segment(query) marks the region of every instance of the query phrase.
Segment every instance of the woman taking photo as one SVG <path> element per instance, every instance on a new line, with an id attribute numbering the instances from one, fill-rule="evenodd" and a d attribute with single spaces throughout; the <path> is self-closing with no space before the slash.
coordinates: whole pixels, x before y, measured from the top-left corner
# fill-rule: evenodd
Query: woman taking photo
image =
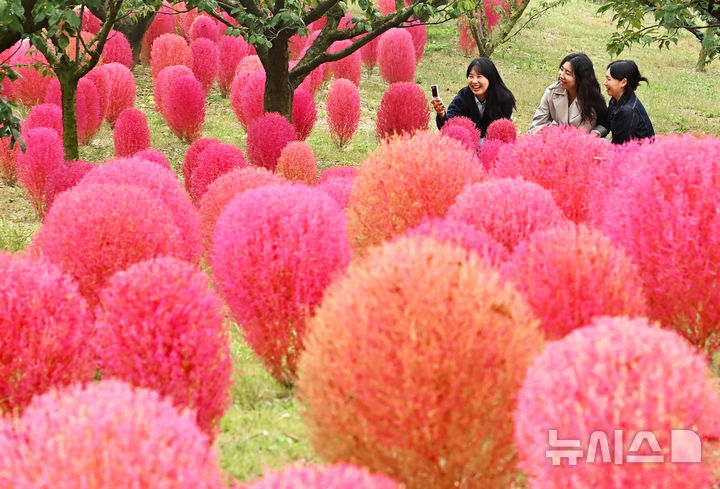
<path id="1" fill-rule="evenodd" d="M 468 86 L 461 89 L 446 109 L 442 101 L 434 98 L 431 102 L 436 112 L 436 123 L 439 130 L 448 119 L 459 116 L 467 117 L 473 121 L 484 137 L 488 126 L 494 121 L 503 118 L 510 119 L 515 105 L 515 99 L 511 91 L 507 88 L 499 74 L 495 65 L 489 58 L 480 57 L 473 60 L 469 65 L 466 73 Z"/>
<path id="2" fill-rule="evenodd" d="M 547 88 L 532 121 L 528 132 L 533 133 L 549 125 L 565 124 L 584 129 L 603 137 L 608 133 L 606 115 L 607 107 L 594 71 L 592 62 L 586 54 L 581 52 L 568 54 L 561 62 L 559 69 L 558 80 Z"/>
<path id="3" fill-rule="evenodd" d="M 654 138 L 654 128 L 644 107 L 635 94 L 636 89 L 641 81 L 649 83 L 646 77 L 642 77 L 635 62 L 631 60 L 616 60 L 608 65 L 604 85 L 608 94 L 611 98 L 608 107 L 608 115 L 610 122 L 610 129 L 612 133 L 612 143 L 621 144 L 632 139 Z"/>

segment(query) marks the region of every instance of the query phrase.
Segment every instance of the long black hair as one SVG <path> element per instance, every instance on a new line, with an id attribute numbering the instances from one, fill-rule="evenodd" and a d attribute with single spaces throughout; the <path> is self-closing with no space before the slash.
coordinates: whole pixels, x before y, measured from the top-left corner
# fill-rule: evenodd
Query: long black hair
<path id="1" fill-rule="evenodd" d="M 582 120 L 589 121 L 593 119 L 600 120 L 604 118 L 607 106 L 594 70 L 593 64 L 589 57 L 583 52 L 576 52 L 568 55 L 559 63 L 561 68 L 566 62 L 570 63 L 573 69 L 577 91 L 576 95 L 581 114 Z"/>
<path id="2" fill-rule="evenodd" d="M 611 77 L 617 80 L 627 79 L 627 83 L 624 90 L 624 94 L 632 95 L 641 81 L 644 81 L 649 84 L 649 80 L 641 75 L 638 67 L 634 61 L 630 60 L 617 60 L 610 63 L 607 67 L 610 71 Z"/>
<path id="3" fill-rule="evenodd" d="M 486 108 L 490 120 L 494 120 L 505 117 L 501 112 L 501 101 L 511 98 L 513 105 L 513 109 L 516 108 L 516 101 L 514 96 L 504 83 L 495 65 L 489 58 L 483 57 L 478 57 L 473 60 L 467 68 L 466 77 L 469 77 L 472 71 L 476 71 L 480 74 L 487 78 L 489 83 L 486 98 Z"/>

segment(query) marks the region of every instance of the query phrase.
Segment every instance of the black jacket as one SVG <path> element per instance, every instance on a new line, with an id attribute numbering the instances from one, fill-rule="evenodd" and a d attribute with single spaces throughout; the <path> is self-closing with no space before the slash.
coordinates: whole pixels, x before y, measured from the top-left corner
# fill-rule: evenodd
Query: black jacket
<path id="1" fill-rule="evenodd" d="M 653 126 L 644 107 L 634 92 L 631 95 L 623 94 L 619 100 L 612 98 L 609 103 L 607 113 L 610 124 L 610 129 L 612 133 L 612 143 L 617 144 L 621 144 L 633 139 L 651 138 L 655 135 Z"/>
<path id="2" fill-rule="evenodd" d="M 511 97 L 503 94 L 504 98 L 500 102 L 500 107 L 493 111 L 490 107 L 486 107 L 483 116 L 481 117 L 476 103 L 476 99 L 469 87 L 464 87 L 456 95 L 447 109 L 444 120 L 438 113 L 436 116 L 436 122 L 438 129 L 441 129 L 445 122 L 452 117 L 463 116 L 467 117 L 473 121 L 478 129 L 482 132 L 482 137 L 484 137 L 488 126 L 495 120 L 503 118 L 511 119 L 514 103 Z M 493 112 L 497 114 L 492 115 Z"/>

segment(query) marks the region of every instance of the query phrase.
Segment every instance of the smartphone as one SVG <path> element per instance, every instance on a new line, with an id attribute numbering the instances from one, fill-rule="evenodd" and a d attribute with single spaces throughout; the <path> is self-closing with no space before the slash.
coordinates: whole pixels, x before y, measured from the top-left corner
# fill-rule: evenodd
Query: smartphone
<path id="1" fill-rule="evenodd" d="M 431 85 L 431 90 L 432 98 L 435 99 L 439 99 L 438 86 L 439 85 Z"/>

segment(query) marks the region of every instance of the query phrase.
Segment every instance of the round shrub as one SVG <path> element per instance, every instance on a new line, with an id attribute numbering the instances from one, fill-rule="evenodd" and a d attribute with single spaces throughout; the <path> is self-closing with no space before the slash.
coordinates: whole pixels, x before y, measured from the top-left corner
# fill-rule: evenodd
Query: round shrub
<path id="1" fill-rule="evenodd" d="M 352 244 L 358 251 L 374 245 L 416 226 L 426 217 L 443 217 L 465 185 L 483 180 L 486 176 L 472 151 L 465 148 L 460 142 L 435 133 L 425 132 L 406 139 L 402 139 L 383 144 L 362 163 L 355 180 L 348 207 L 348 225 Z"/>
<path id="2" fill-rule="evenodd" d="M 242 488 L 247 489 L 319 489 L 334 488 L 357 489 L 399 489 L 398 484 L 387 476 L 380 474 L 371 474 L 364 469 L 348 465 L 337 465 L 333 466 L 310 466 L 288 467 L 279 472 L 272 472 L 253 482 L 235 488 L 238 489 Z"/>
<path id="3" fill-rule="evenodd" d="M 108 72 L 104 69 L 97 67 L 91 70 L 83 78 L 92 82 L 95 86 L 98 93 L 98 96 L 100 120 L 98 125 L 98 129 L 102 122 L 105 118 L 106 112 L 109 102 L 108 98 L 109 94 L 109 85 Z"/>
<path id="4" fill-rule="evenodd" d="M 94 15 L 87 8 L 82 10 L 81 23 L 81 30 L 96 34 L 100 31 L 102 26 L 102 22 L 99 18 Z M 75 12 L 79 14 L 78 10 Z"/>
<path id="5" fill-rule="evenodd" d="M 181 35 L 187 39 L 189 38 L 192 24 L 200 14 L 196 8 L 183 12 L 175 16 L 176 21 L 175 24 L 175 30 Z"/>
<path id="6" fill-rule="evenodd" d="M 181 169 L 184 179 L 185 186 L 189 193 L 191 176 L 198 163 L 198 157 L 210 143 L 220 143 L 219 140 L 212 138 L 202 138 L 193 142 L 189 146 L 182 164 Z"/>
<path id="7" fill-rule="evenodd" d="M 228 332 L 224 322 L 223 303 L 214 291 L 208 287 L 208 276 L 194 266 L 176 258 L 162 257 L 141 262 L 113 275 L 99 295 L 99 304 L 96 310 L 95 343 L 99 364 L 103 375 L 125 381 L 137 387 L 150 388 L 171 399 L 178 409 L 190 407 L 196 413 L 198 426 L 212 439 L 216 433 L 218 421 L 230 405 L 230 389 L 232 385 L 232 367 Z"/>
<path id="8" fill-rule="evenodd" d="M 138 158 L 153 162 L 168 170 L 172 170 L 171 166 L 168 159 L 161 151 L 152 149 L 147 149 L 136 152 L 133 156 Z"/>
<path id="9" fill-rule="evenodd" d="M 92 316 L 86 302 L 79 293 L 77 285 L 57 268 L 46 261 L 0 252 L 0 415 L 22 410 L 34 396 L 43 393 L 51 387 L 91 380 L 94 372 L 94 364 L 89 343 L 92 331 Z"/>
<path id="10" fill-rule="evenodd" d="M 550 192 L 536 184 L 517 178 L 513 179 L 493 179 L 484 183 L 471 185 L 463 189 L 449 209 L 447 217 L 464 222 L 487 233 L 511 251 L 522 241 L 528 238 L 537 231 L 552 227 L 565 220 L 562 213 L 555 203 Z"/>
<path id="11" fill-rule="evenodd" d="M 290 60 L 297 60 L 301 58 L 302 54 L 307 42 L 308 38 L 307 36 L 301 36 L 296 34 L 291 36 L 289 40 L 289 56 Z"/>
<path id="12" fill-rule="evenodd" d="M 205 38 L 214 43 L 217 43 L 219 36 L 217 23 L 213 18 L 207 15 L 200 15 L 192 22 L 189 34 L 190 41 L 194 43 L 196 41 L 201 38 Z"/>
<path id="13" fill-rule="evenodd" d="M 177 78 L 172 82 L 167 97 L 163 99 L 166 122 L 175 135 L 185 141 L 191 142 L 200 137 L 205 118 L 205 93 L 201 83 L 192 76 L 185 75 Z"/>
<path id="14" fill-rule="evenodd" d="M 443 126 L 442 130 L 447 130 L 451 127 L 459 126 L 465 129 L 470 133 L 473 143 L 473 147 L 476 148 L 480 145 L 480 141 L 482 137 L 482 132 L 477 128 L 472 120 L 467 117 L 463 116 L 459 116 L 448 119 Z"/>
<path id="15" fill-rule="evenodd" d="M 136 156 L 129 158 L 118 158 L 107 162 L 97 167 L 82 180 L 81 184 L 101 184 L 132 185 L 148 189 L 154 197 L 161 201 L 163 206 L 169 210 L 175 224 L 180 232 L 178 256 L 192 263 L 198 263 L 202 250 L 200 217 L 195 207 L 177 179 L 175 173 L 152 162 Z"/>
<path id="16" fill-rule="evenodd" d="M 179 65 L 192 66 L 192 55 L 186 40 L 182 37 L 173 33 L 167 33 L 161 35 L 155 39 L 152 45 L 150 62 L 151 68 L 152 78 L 155 79 L 161 70 L 168 66 Z"/>
<path id="17" fill-rule="evenodd" d="M 486 140 L 479 149 L 478 153 L 478 157 L 484 169 L 492 174 L 495 172 L 496 160 L 502 149 L 507 144 L 498 139 Z"/>
<path id="18" fill-rule="evenodd" d="M 285 146 L 289 143 L 297 140 L 297 134 L 291 123 L 284 117 L 277 113 L 265 113 L 249 125 L 247 136 L 247 149 L 248 157 L 254 165 L 264 167 L 274 172 L 281 153 Z"/>
<path id="19" fill-rule="evenodd" d="M 649 304 L 649 318 L 660 321 L 664 326 L 676 329 L 693 344 L 714 353 L 720 346 L 718 327 L 720 323 L 720 286 L 716 279 L 720 262 L 720 218 L 717 213 L 717 203 L 720 196 L 720 140 L 710 136 L 679 135 L 659 138 L 652 144 L 641 145 L 633 159 L 633 167 L 620 176 L 616 189 L 607 201 L 602 229 L 627 251 L 633 262 L 637 264 Z"/>
<path id="20" fill-rule="evenodd" d="M 372 70 L 377 63 L 377 46 L 379 42 L 379 36 L 366 44 L 359 49 L 363 66 L 368 70 Z"/>
<path id="21" fill-rule="evenodd" d="M 120 157 L 131 156 L 141 150 L 148 149 L 151 144 L 150 132 L 146 116 L 142 111 L 134 108 L 129 108 L 122 111 L 119 115 L 113 131 L 114 153 L 116 157 Z"/>
<path id="22" fill-rule="evenodd" d="M 210 184 L 200 200 L 199 210 L 205 242 L 205 250 L 210 250 L 212 238 L 217 220 L 229 202 L 237 195 L 247 190 L 271 184 L 277 184 L 288 183 L 281 176 L 261 167 L 248 166 L 235 168 L 220 176 Z"/>
<path id="23" fill-rule="evenodd" d="M 132 49 L 128 40 L 123 33 L 112 29 L 108 35 L 107 40 L 103 48 L 101 58 L 103 63 L 117 62 L 125 66 L 129 69 L 133 68 L 134 62 Z"/>
<path id="24" fill-rule="evenodd" d="M 303 185 L 269 185 L 245 191 L 233 199 L 219 217 L 213 237 L 212 266 L 215 281 L 243 331 L 246 340 L 276 379 L 287 384 L 295 379 L 297 360 L 303 348 L 303 339 L 307 321 L 321 300 L 325 288 L 335 276 L 345 268 L 350 258 L 344 214 L 334 201 L 322 191 Z"/>
<path id="25" fill-rule="evenodd" d="M 14 184 L 17 178 L 16 167 L 17 156 L 20 150 L 20 145 L 16 142 L 11 150 L 10 145 L 10 137 L 5 137 L 0 139 L 0 181 L 9 186 Z"/>
<path id="26" fill-rule="evenodd" d="M 38 215 L 42 217 L 45 210 L 45 184 L 48 177 L 54 170 L 62 165 L 64 161 L 64 150 L 62 140 L 55 130 L 43 127 L 39 127 L 28 131 L 22 135 L 26 145 L 26 152 L 18 152 L 16 165 L 18 182 L 25 188 L 28 197 Z"/>
<path id="27" fill-rule="evenodd" d="M 350 165 L 339 165 L 326 168 L 322 173 L 318 182 L 321 183 L 326 180 L 331 178 L 340 177 L 349 177 L 354 179 L 358 173 L 358 167 Z"/>
<path id="28" fill-rule="evenodd" d="M 585 220 L 588 212 L 587 189 L 589 185 L 589 177 L 591 170 L 610 150 L 610 142 L 592 135 L 581 129 L 566 125 L 550 126 L 541 132 L 522 137 L 515 143 L 504 147 L 497 156 L 494 174 L 499 177 L 521 177 L 528 181 L 534 182 L 551 191 L 556 202 L 567 218 L 579 223 Z"/>
<path id="29" fill-rule="evenodd" d="M 337 61 L 331 62 L 328 67 L 335 79 L 345 79 L 349 80 L 357 86 L 359 86 L 362 75 L 362 60 L 359 52 L 357 51 Z M 351 40 L 335 41 L 327 51 L 331 53 L 340 51 L 352 44 Z"/>
<path id="30" fill-rule="evenodd" d="M 201 83 L 206 94 L 210 91 L 218 75 L 219 67 L 219 51 L 216 43 L 208 38 L 201 37 L 192 42 L 190 47 L 192 58 L 192 70 L 195 77 Z"/>
<path id="31" fill-rule="evenodd" d="M 427 237 L 435 239 L 439 242 L 461 247 L 469 251 L 476 252 L 490 264 L 497 267 L 503 263 L 508 255 L 507 250 L 487 233 L 461 221 L 448 218 L 426 218 L 417 226 L 411 229 L 405 235 L 409 237 Z"/>
<path id="32" fill-rule="evenodd" d="M 91 79 L 83 77 L 78 83 L 76 94 L 76 124 L 78 136 L 78 142 L 82 145 L 88 143 L 93 136 L 97 133 L 101 126 L 103 118 L 101 112 L 99 92 L 95 84 Z M 45 97 L 45 104 L 54 104 L 60 111 L 60 118 L 57 122 L 59 134 L 62 138 L 62 97 L 60 84 L 57 80 L 53 80 L 49 85 Z"/>
<path id="33" fill-rule="evenodd" d="M 155 40 L 163 34 L 175 34 L 175 18 L 186 14 L 179 14 L 173 10 L 175 8 L 164 4 L 158 10 L 144 36 L 141 48 L 140 61 L 144 64 L 150 64 L 151 51 Z"/>
<path id="34" fill-rule="evenodd" d="M 303 88 L 297 88 L 294 93 L 292 117 L 292 124 L 297 134 L 298 140 L 305 141 L 309 136 L 317 119 L 317 110 L 313 95 L 307 90 Z"/>
<path id="35" fill-rule="evenodd" d="M 222 143 L 214 143 L 207 146 L 199 155 L 197 159 L 197 164 L 191 175 L 189 192 L 195 203 L 199 202 L 209 186 L 219 177 L 233 169 L 247 166 L 242 150 L 235 145 Z"/>
<path id="36" fill-rule="evenodd" d="M 35 106 L 29 111 L 22 125 L 23 132 L 40 127 L 53 129 L 62 140 L 63 135 L 62 116 L 62 109 L 57 105 L 49 103 L 44 103 Z"/>
<path id="37" fill-rule="evenodd" d="M 264 71 L 264 68 L 260 59 L 256 54 L 248 52 L 250 53 L 239 61 L 236 69 L 235 76 L 237 76 L 243 73 L 251 73 L 255 71 L 262 70 Z M 249 50 L 252 50 L 252 45 L 249 45 Z"/>
<path id="38" fill-rule="evenodd" d="M 50 208 L 56 196 L 62 192 L 71 188 L 78 184 L 86 174 L 96 167 L 94 163 L 83 160 L 76 160 L 65 162 L 50 173 L 46 181 L 45 188 L 45 206 L 46 210 Z"/>
<path id="39" fill-rule="evenodd" d="M 18 79 L 13 82 L 13 99 L 23 106 L 30 107 L 36 105 L 42 101 L 47 90 L 48 85 L 55 77 L 50 75 L 46 75 L 37 68 L 36 64 L 47 67 L 48 63 L 44 56 L 35 49 L 31 47 L 29 41 L 25 40 L 20 43 L 16 43 L 10 50 L 17 53 L 5 63 L 13 66 L 14 70 L 20 75 Z"/>
<path id="40" fill-rule="evenodd" d="M 123 65 L 116 63 L 103 64 L 99 69 L 105 70 L 108 81 L 108 88 L 107 97 L 108 103 L 105 113 L 105 119 L 112 125 L 123 110 L 134 106 L 136 94 L 136 83 L 131 71 Z"/>
<path id="41" fill-rule="evenodd" d="M 395 135 L 411 135 L 418 131 L 428 129 L 430 114 L 429 105 L 422 88 L 415 83 L 400 82 L 391 84 L 383 96 L 377 113 L 376 136 L 378 140 L 383 140 Z"/>
<path id="42" fill-rule="evenodd" d="M 264 113 L 264 96 L 266 77 L 264 70 L 257 70 L 249 73 L 245 76 L 238 75 L 233 82 L 231 92 L 230 101 L 237 118 L 244 130 L 248 129 L 249 125 Z"/>
<path id="43" fill-rule="evenodd" d="M 218 44 L 219 58 L 218 87 L 222 95 L 226 97 L 229 96 L 236 69 L 239 63 L 248 53 L 248 43 L 241 37 L 223 35 Z"/>
<path id="44" fill-rule="evenodd" d="M 342 78 L 334 80 L 330 87 L 326 103 L 328 128 L 332 139 L 335 144 L 341 147 L 345 145 L 352 137 L 358 126 L 361 111 L 360 106 L 360 97 L 358 87 L 350 81 Z"/>
<path id="45" fill-rule="evenodd" d="M 165 118 L 164 102 L 168 97 L 172 83 L 178 78 L 182 76 L 195 76 L 190 68 L 184 65 L 175 65 L 171 66 L 167 66 L 160 71 L 154 81 L 154 89 L 153 96 L 155 104 L 155 109 L 159 111 Z"/>
<path id="46" fill-rule="evenodd" d="M 393 28 L 384 33 L 380 38 L 377 49 L 377 57 L 380 75 L 390 84 L 398 82 L 407 82 L 414 83 L 416 62 L 415 55 L 415 49 L 411 34 L 405 29 Z"/>
<path id="47" fill-rule="evenodd" d="M 293 141 L 288 143 L 282 151 L 277 164 L 276 172 L 291 181 L 302 181 L 309 184 L 314 183 L 317 179 L 318 171 L 312 147 L 304 141 Z"/>
<path id="48" fill-rule="evenodd" d="M 343 210 L 347 209 L 354 181 L 354 177 L 346 176 L 335 177 L 327 178 L 317 183 L 316 187 L 321 190 L 327 193 Z"/>
<path id="49" fill-rule="evenodd" d="M 180 234 L 171 214 L 164 204 L 147 189 L 131 185 L 96 184 L 82 184 L 58 195 L 34 239 L 35 247 L 50 260 L 78 281 L 80 291 L 92 307 L 96 304 L 98 292 L 112 274 L 133 264 L 160 255 L 184 257 Z"/>
<path id="50" fill-rule="evenodd" d="M 428 238 L 403 238 L 372 249 L 365 258 L 353 261 L 344 275 L 331 284 L 307 331 L 306 348 L 299 365 L 298 397 L 304 404 L 309 437 L 317 453 L 330 463 L 341 461 L 357 464 L 391 476 L 410 489 L 436 487 L 509 487 L 517 476 L 512 413 L 515 406 L 514 399 L 527 367 L 542 347 L 542 338 L 532 313 L 518 293 L 475 253 Z"/>
<path id="51" fill-rule="evenodd" d="M 440 131 L 443 135 L 455 139 L 461 142 L 467 149 L 474 150 L 478 147 L 474 145 L 473 138 L 473 134 L 464 127 L 457 125 L 449 126 L 445 125 Z"/>
<path id="52" fill-rule="evenodd" d="M 88 489 L 143 487 L 171 487 L 177 489 L 222 489 L 221 476 L 216 457 L 206 436 L 197 428 L 192 411 L 180 411 L 155 391 L 135 388 L 122 382 L 109 380 L 84 386 L 76 385 L 60 391 L 52 391 L 35 399 L 15 425 L 15 431 L 8 444 L 12 448 L 6 456 L 0 456 L 0 471 L 12 481 L 10 487 L 21 489 L 44 487 L 82 487 Z"/>
<path id="53" fill-rule="evenodd" d="M 502 118 L 494 121 L 487 127 L 487 140 L 499 140 L 505 143 L 514 143 L 517 138 L 517 130 L 514 124 L 511 120 Z"/>
<path id="54" fill-rule="evenodd" d="M 637 270 L 623 250 L 612 243 L 610 239 L 596 230 L 570 222 L 553 228 L 536 232 L 526 241 L 519 244 L 508 261 L 505 274 L 516 286 L 541 321 L 541 327 L 549 341 L 559 339 L 575 329 L 585 325 L 595 316 L 646 316 L 647 307 Z"/>
<path id="55" fill-rule="evenodd" d="M 597 318 L 589 326 L 576 330 L 561 340 L 550 343 L 529 368 L 519 395 L 515 416 L 516 430 L 515 437 L 520 456 L 519 468 L 528 474 L 530 489 L 618 487 L 628 488 L 655 487 L 688 487 L 709 489 L 712 485 L 710 480 L 715 468 L 708 463 L 672 463 L 670 454 L 672 429 L 691 429 L 705 445 L 702 451 L 709 452 L 718 435 L 717 414 L 720 407 L 717 385 L 709 371 L 707 360 L 675 333 L 652 326 L 643 318 Z M 553 466 L 548 454 L 550 429 L 555 430 L 559 439 L 581 440 L 581 448 L 587 448 L 592 433 L 603 433 L 607 439 L 608 457 L 613 463 L 605 463 L 599 448 L 593 464 L 586 461 L 590 454 L 579 458 L 574 466 L 563 463 Z M 644 442 L 638 451 L 629 450 L 640 432 L 650 432 L 662 451 L 660 463 L 627 463 L 623 455 L 658 455 L 647 448 L 652 442 Z M 673 445 L 673 455 L 687 454 L 691 446 Z M 621 430 L 621 447 L 616 440 L 616 430 Z"/>
<path id="56" fill-rule="evenodd" d="M 424 50 L 428 35 L 426 25 L 419 20 L 411 22 L 408 22 L 404 25 L 411 25 L 405 28 L 411 35 L 414 48 L 415 60 L 416 65 L 420 61 L 424 53 Z"/>

